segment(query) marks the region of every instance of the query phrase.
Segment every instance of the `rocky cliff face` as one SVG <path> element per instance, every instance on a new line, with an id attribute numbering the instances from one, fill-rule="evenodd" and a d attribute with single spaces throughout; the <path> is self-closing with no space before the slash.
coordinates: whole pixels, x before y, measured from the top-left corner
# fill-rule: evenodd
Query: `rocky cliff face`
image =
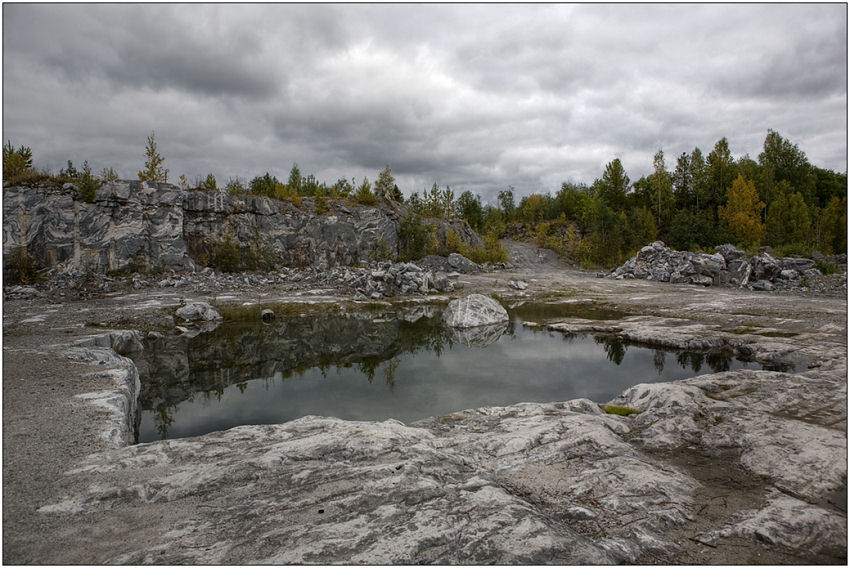
<path id="1" fill-rule="evenodd" d="M 180 269 L 192 266 L 183 237 L 183 208 L 184 192 L 167 184 L 143 184 L 139 182 L 119 182 L 101 187 L 94 203 L 86 203 L 69 184 L 62 189 L 43 187 L 16 187 L 4 188 L 3 202 L 4 222 L 3 254 L 23 246 L 38 265 L 49 266 L 66 261 L 98 271 L 127 268 L 131 265 L 163 266 Z"/>
<path id="2" fill-rule="evenodd" d="M 398 258 L 398 223 L 407 213 L 403 206 L 364 207 L 348 203 L 333 203 L 328 212 L 317 214 L 309 197 L 299 209 L 289 202 L 255 196 L 184 190 L 169 184 L 151 184 L 135 181 L 120 181 L 100 187 L 93 203 L 84 202 L 70 183 L 62 187 L 4 187 L 3 203 L 4 221 L 3 255 L 23 246 L 39 266 L 50 266 L 67 261 L 94 271 L 160 269 L 191 270 L 202 263 L 216 244 L 228 239 L 244 250 L 254 247 L 276 264 L 319 268 Z M 453 228 L 468 245 L 481 245 L 480 239 L 462 221 Z"/>

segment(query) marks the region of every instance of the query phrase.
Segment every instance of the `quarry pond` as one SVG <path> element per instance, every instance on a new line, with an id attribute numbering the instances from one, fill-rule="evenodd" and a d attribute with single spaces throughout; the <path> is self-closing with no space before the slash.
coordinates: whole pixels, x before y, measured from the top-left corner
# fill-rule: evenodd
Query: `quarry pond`
<path id="1" fill-rule="evenodd" d="M 197 436 L 242 425 L 282 423 L 309 415 L 327 416 L 350 420 L 380 421 L 392 418 L 407 423 L 471 408 L 508 405 L 524 402 L 551 402 L 585 398 L 602 404 L 632 385 L 677 380 L 704 374 L 743 369 L 763 369 L 761 364 L 739 360 L 730 353 L 656 349 L 628 344 L 612 334 L 564 333 L 547 329 L 544 323 L 572 318 L 615 320 L 628 314 L 589 305 L 528 303 L 511 309 L 509 323 L 456 331 L 440 325 L 440 305 L 416 305 L 396 309 L 311 316 L 305 314 L 280 317 L 271 322 L 230 322 L 193 337 L 155 335 L 136 358 L 142 383 L 136 420 L 137 442 Z"/>

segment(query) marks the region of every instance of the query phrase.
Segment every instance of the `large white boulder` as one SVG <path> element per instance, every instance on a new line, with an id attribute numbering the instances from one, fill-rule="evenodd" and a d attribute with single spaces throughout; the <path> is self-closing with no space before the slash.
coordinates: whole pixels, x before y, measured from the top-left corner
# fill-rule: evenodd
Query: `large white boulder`
<path id="1" fill-rule="evenodd" d="M 442 321 L 446 326 L 454 328 L 468 328 L 486 325 L 490 325 L 509 321 L 509 317 L 506 311 L 496 300 L 480 294 L 470 294 L 469 296 L 451 301 L 442 316 Z"/>

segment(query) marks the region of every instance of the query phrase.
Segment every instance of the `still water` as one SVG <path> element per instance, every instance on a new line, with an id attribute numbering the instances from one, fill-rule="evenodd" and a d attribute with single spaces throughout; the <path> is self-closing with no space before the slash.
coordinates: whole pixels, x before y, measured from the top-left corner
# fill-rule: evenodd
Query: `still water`
<path id="1" fill-rule="evenodd" d="M 461 332 L 441 328 L 438 309 L 423 307 L 383 314 L 362 314 L 279 319 L 270 325 L 229 323 L 194 338 L 168 337 L 150 341 L 136 362 L 142 376 L 137 425 L 139 442 L 193 436 L 247 424 L 280 423 L 311 414 L 355 420 L 382 420 L 393 418 L 406 422 L 482 406 L 501 406 L 521 402 L 553 402 L 585 397 L 603 404 L 633 384 L 674 380 L 712 372 L 762 366 L 734 359 L 728 355 L 676 352 L 626 345 L 609 336 L 569 335 L 523 326 L 523 318 L 541 322 L 548 311 L 551 317 L 564 317 L 554 309 L 528 306 L 513 312 L 510 324 Z M 580 317 L 611 317 L 617 315 L 607 311 L 601 314 L 583 313 Z"/>

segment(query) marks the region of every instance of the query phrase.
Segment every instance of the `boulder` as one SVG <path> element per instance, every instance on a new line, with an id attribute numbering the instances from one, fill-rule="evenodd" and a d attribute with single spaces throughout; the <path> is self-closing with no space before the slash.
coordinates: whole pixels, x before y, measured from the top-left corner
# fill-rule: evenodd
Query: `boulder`
<path id="1" fill-rule="evenodd" d="M 746 259 L 746 252 L 730 244 L 715 246 L 715 251 L 724 258 L 727 264 L 733 260 Z"/>
<path id="2" fill-rule="evenodd" d="M 773 291 L 775 288 L 773 284 L 768 280 L 760 279 L 755 282 L 751 285 L 752 289 L 758 291 Z"/>
<path id="3" fill-rule="evenodd" d="M 784 258 L 780 260 L 781 266 L 783 270 L 791 270 L 799 272 L 803 272 L 806 270 L 813 268 L 815 261 L 811 259 L 797 258 Z"/>
<path id="4" fill-rule="evenodd" d="M 127 356 L 141 352 L 143 349 L 143 345 L 141 341 L 139 332 L 135 331 L 119 331 L 113 333 L 109 336 L 112 349 L 120 355 Z"/>
<path id="5" fill-rule="evenodd" d="M 448 263 L 451 268 L 462 273 L 468 273 L 477 272 L 481 270 L 480 266 L 463 256 L 457 253 L 450 253 L 447 258 Z"/>
<path id="6" fill-rule="evenodd" d="M 450 302 L 443 314 L 442 320 L 445 325 L 452 328 L 468 328 L 496 324 L 509 321 L 509 317 L 505 309 L 494 299 L 478 294 L 472 294 L 464 298 L 455 299 Z"/>
<path id="7" fill-rule="evenodd" d="M 703 253 L 697 253 L 691 257 L 690 261 L 695 267 L 698 273 L 707 276 L 709 276 L 713 279 L 718 279 L 722 270 L 726 269 L 727 265 L 723 256 L 719 254 L 710 255 Z"/>
<path id="8" fill-rule="evenodd" d="M 219 321 L 223 319 L 219 312 L 215 308 L 209 304 L 204 302 L 194 302 L 181 307 L 175 312 L 175 316 L 187 322 L 198 322 Z"/>
<path id="9" fill-rule="evenodd" d="M 750 259 L 750 263 L 752 267 L 752 278 L 756 280 L 765 280 L 770 281 L 778 277 L 782 270 L 781 264 L 772 256 L 768 252 L 764 252 L 758 256 Z"/>
<path id="10" fill-rule="evenodd" d="M 669 271 L 662 269 L 657 269 L 653 268 L 649 270 L 649 279 L 654 280 L 661 282 L 669 282 L 671 278 L 671 274 Z"/>
<path id="11" fill-rule="evenodd" d="M 449 278 L 446 272 L 439 271 L 431 275 L 430 280 L 430 285 L 439 292 L 450 292 L 454 290 L 454 285 Z"/>
<path id="12" fill-rule="evenodd" d="M 744 258 L 729 260 L 727 266 L 730 276 L 729 283 L 734 286 L 743 286 L 748 283 L 752 270 L 750 263 Z"/>

